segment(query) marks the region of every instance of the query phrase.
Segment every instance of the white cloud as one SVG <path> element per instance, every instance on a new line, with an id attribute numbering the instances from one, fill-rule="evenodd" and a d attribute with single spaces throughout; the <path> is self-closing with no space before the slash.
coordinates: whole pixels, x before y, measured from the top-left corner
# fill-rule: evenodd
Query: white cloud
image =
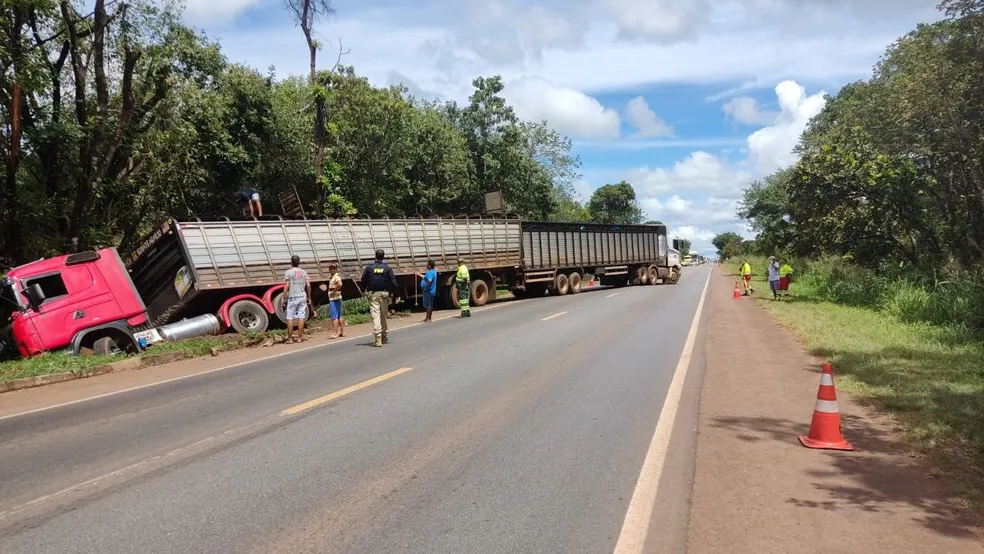
<path id="1" fill-rule="evenodd" d="M 644 138 L 663 137 L 671 136 L 673 133 L 673 128 L 662 119 L 651 109 L 646 101 L 641 95 L 628 102 L 626 106 L 625 115 L 627 122 L 638 130 L 637 136 Z"/>
<path id="2" fill-rule="evenodd" d="M 670 168 L 658 168 L 652 169 L 647 166 L 640 167 L 627 172 L 625 179 L 633 185 L 641 199 L 651 198 L 677 191 L 691 191 L 712 192 L 737 197 L 745 184 L 751 179 L 752 175 L 734 166 L 728 164 L 716 156 L 704 151 L 695 151 L 685 159 L 676 163 Z"/>
<path id="3" fill-rule="evenodd" d="M 669 41 L 691 36 L 702 21 L 708 10 L 708 0 L 603 0 L 618 26 L 620 37 L 628 39 L 641 38 Z"/>
<path id="4" fill-rule="evenodd" d="M 775 88 L 781 111 L 776 123 L 757 131 L 748 137 L 749 158 L 759 176 L 765 176 L 780 168 L 796 163 L 797 157 L 793 150 L 810 120 L 822 110 L 825 104 L 824 91 L 807 96 L 805 88 L 794 81 L 787 80 L 780 83 Z"/>
<path id="5" fill-rule="evenodd" d="M 246 10 L 257 5 L 259 0 L 186 0 L 184 16 L 190 22 L 197 25 L 210 25 L 229 23 Z"/>
<path id="6" fill-rule="evenodd" d="M 763 111 L 760 107 L 757 101 L 753 97 L 734 97 L 722 106 L 724 112 L 738 122 L 745 125 L 766 125 L 774 123 L 780 114 L 775 112 Z"/>
<path id="7" fill-rule="evenodd" d="M 575 199 L 577 200 L 582 204 L 586 205 L 589 201 L 595 189 L 588 180 L 579 179 L 573 184 Z"/>
<path id="8" fill-rule="evenodd" d="M 594 98 L 571 88 L 562 86 L 537 77 L 525 77 L 508 83 L 501 94 L 513 107 L 519 117 L 528 120 L 537 121 L 546 120 L 549 125 L 560 133 L 576 138 L 617 138 L 620 134 L 620 118 L 617 112 L 604 106 Z"/>

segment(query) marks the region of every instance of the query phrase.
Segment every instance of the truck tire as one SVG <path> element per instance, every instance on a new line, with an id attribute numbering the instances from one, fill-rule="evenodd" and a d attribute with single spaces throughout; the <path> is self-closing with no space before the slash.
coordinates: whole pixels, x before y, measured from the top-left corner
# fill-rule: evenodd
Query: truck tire
<path id="1" fill-rule="evenodd" d="M 458 296 L 458 288 L 456 284 L 453 284 L 445 288 L 444 299 L 446 307 L 452 309 L 460 309 L 460 302 Z"/>
<path id="2" fill-rule="evenodd" d="M 670 268 L 668 277 L 667 282 L 670 284 L 677 284 L 679 280 L 680 274 L 676 268 Z"/>
<path id="3" fill-rule="evenodd" d="M 659 282 L 658 271 L 655 266 L 649 266 L 649 285 L 657 285 Z"/>
<path id="4" fill-rule="evenodd" d="M 281 292 L 274 296 L 272 300 L 275 314 L 282 323 L 286 325 L 287 321 L 286 314 L 285 310 L 283 306 L 284 296 L 284 292 Z"/>
<path id="5" fill-rule="evenodd" d="M 269 318 L 267 312 L 261 305 L 254 301 L 250 300 L 240 300 L 232 305 L 229 311 L 230 324 L 238 333 L 257 332 L 262 332 L 267 330 L 269 323 Z"/>
<path id="6" fill-rule="evenodd" d="M 568 294 L 570 290 L 570 283 L 569 279 L 566 275 L 561 273 L 555 277 L 554 286 L 554 293 L 560 296 Z"/>
<path id="7" fill-rule="evenodd" d="M 99 356 L 108 356 L 114 354 L 123 353 L 132 354 L 137 352 L 134 344 L 128 340 L 122 343 L 112 336 L 107 336 L 97 339 L 93 344 L 93 354 Z"/>
<path id="8" fill-rule="evenodd" d="M 471 305 L 477 307 L 486 305 L 490 299 L 489 292 L 489 286 L 483 279 L 477 279 L 471 282 L 470 295 Z"/>
<path id="9" fill-rule="evenodd" d="M 582 279 L 580 274 L 576 272 L 572 272 L 569 277 L 569 281 L 570 293 L 575 294 L 581 292 L 582 288 Z"/>
<path id="10" fill-rule="evenodd" d="M 641 285 L 647 285 L 649 281 L 649 275 L 648 268 L 643 267 L 638 269 L 637 270 L 637 276 L 634 284 Z"/>

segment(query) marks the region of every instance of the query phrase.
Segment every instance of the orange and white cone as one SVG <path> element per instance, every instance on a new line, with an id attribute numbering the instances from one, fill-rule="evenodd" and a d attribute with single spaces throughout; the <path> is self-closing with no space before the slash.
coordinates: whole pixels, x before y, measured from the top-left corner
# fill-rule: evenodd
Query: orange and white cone
<path id="1" fill-rule="evenodd" d="M 851 451 L 855 449 L 842 435 L 831 363 L 825 362 L 822 367 L 822 374 L 815 408 L 808 436 L 800 436 L 799 440 L 806 448 Z"/>
<path id="2" fill-rule="evenodd" d="M 735 287 L 733 294 L 733 299 L 740 299 L 741 297 L 741 293 L 740 289 L 739 284 L 740 283 L 736 282 Z"/>

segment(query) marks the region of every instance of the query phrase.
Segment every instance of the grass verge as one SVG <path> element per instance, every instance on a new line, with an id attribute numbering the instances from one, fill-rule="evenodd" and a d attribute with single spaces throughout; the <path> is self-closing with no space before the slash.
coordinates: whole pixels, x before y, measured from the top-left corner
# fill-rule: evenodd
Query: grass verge
<path id="1" fill-rule="evenodd" d="M 81 374 L 94 367 L 124 359 L 127 356 L 76 356 L 58 352 L 27 359 L 12 360 L 0 363 L 0 383 L 17 379 L 69 372 Z M 259 345 L 270 339 L 275 341 L 284 337 L 285 333 L 284 329 L 274 329 L 263 333 L 242 335 L 232 334 L 194 338 L 176 342 L 162 342 L 156 344 L 140 355 L 150 355 L 174 352 L 184 352 L 192 356 L 202 356 L 210 354 L 213 349 L 230 350 Z M 343 319 L 347 325 L 357 325 L 371 321 L 368 302 L 362 298 L 343 301 Z M 311 320 L 307 326 L 313 330 L 330 326 L 329 311 L 328 306 L 320 306 L 318 310 L 318 318 Z M 398 317 L 410 315 L 409 311 L 396 312 Z"/>
<path id="2" fill-rule="evenodd" d="M 981 370 L 984 354 L 981 336 L 964 325 L 948 325 L 906 321 L 889 302 L 867 302 L 867 306 L 849 305 L 829 300 L 825 288 L 832 284 L 800 266 L 801 274 L 790 287 L 791 299 L 772 301 L 768 285 L 763 276 L 765 261 L 752 259 L 755 295 L 779 323 L 795 332 L 808 351 L 831 361 L 838 377 L 838 388 L 869 404 L 890 412 L 901 424 L 907 444 L 926 455 L 936 467 L 959 485 L 964 497 L 979 512 L 984 511 L 984 374 Z M 739 275 L 736 261 L 725 266 L 732 275 Z"/>

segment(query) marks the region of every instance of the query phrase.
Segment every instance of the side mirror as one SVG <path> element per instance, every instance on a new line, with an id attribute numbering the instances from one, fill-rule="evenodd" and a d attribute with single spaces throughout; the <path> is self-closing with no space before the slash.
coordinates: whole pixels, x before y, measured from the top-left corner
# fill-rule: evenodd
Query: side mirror
<path id="1" fill-rule="evenodd" d="M 29 305 L 32 310 L 36 312 L 40 312 L 40 306 L 42 305 L 46 298 L 39 284 L 32 284 L 25 289 L 24 294 L 26 296 Z"/>

